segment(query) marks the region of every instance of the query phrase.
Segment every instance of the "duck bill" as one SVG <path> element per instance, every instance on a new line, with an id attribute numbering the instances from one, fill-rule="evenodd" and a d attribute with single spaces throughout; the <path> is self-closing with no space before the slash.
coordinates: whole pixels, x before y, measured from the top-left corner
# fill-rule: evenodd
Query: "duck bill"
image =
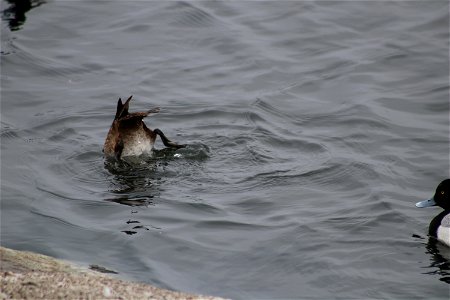
<path id="1" fill-rule="evenodd" d="M 434 206 L 436 205 L 436 203 L 434 199 L 434 197 L 430 198 L 430 199 L 418 202 L 415 204 L 417 208 L 422 208 Z"/>

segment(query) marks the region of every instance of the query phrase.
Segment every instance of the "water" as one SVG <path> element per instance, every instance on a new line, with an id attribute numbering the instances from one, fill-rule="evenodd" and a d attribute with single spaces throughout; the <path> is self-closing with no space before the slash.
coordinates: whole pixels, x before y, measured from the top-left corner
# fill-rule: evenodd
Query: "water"
<path id="1" fill-rule="evenodd" d="M 2 14 L 1 97 L 1 244 L 8 247 L 35 251 L 87 265 L 92 263 L 119 272 L 118 277 L 152 283 L 161 287 L 241 299 L 324 298 L 449 298 L 450 250 L 435 244 L 426 235 L 429 221 L 440 212 L 439 208 L 418 210 L 413 204 L 430 196 L 441 179 L 449 178 L 449 5 L 447 1 L 420 2 L 350 1 L 318 2 L 302 1 L 226 2 L 206 1 L 184 2 L 160 1 L 36 1 L 25 14 L 15 13 L 8 2 L 2 2 Z M 160 113 L 145 119 L 149 127 L 162 129 L 168 137 L 189 147 L 177 151 L 165 150 L 159 140 L 155 146 L 160 150 L 148 162 L 136 162 L 133 167 L 104 165 L 101 148 L 115 112 L 116 100 L 134 95 L 130 111 L 161 107 Z"/>

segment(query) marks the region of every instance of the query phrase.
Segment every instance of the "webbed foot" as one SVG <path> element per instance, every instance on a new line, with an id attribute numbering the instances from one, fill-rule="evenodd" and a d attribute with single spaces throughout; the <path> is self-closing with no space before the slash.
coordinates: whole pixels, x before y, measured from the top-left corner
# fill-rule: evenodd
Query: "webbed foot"
<path id="1" fill-rule="evenodd" d="M 159 129 L 154 129 L 153 132 L 160 136 L 161 139 L 163 143 L 166 147 L 178 149 L 180 148 L 184 148 L 187 146 L 184 144 L 178 144 L 172 141 L 165 136 L 163 132 Z"/>

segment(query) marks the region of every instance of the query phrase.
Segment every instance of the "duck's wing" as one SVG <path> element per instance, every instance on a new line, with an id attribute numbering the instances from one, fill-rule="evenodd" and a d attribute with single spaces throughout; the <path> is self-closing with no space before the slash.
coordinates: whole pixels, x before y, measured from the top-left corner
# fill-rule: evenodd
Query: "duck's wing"
<path id="1" fill-rule="evenodd" d="M 160 110 L 160 108 L 158 107 L 147 111 L 143 112 L 128 113 L 124 116 L 120 118 L 120 121 L 126 121 L 124 122 L 130 121 L 134 121 L 141 120 L 145 117 L 146 117 L 150 114 L 154 113 L 158 113 Z"/>

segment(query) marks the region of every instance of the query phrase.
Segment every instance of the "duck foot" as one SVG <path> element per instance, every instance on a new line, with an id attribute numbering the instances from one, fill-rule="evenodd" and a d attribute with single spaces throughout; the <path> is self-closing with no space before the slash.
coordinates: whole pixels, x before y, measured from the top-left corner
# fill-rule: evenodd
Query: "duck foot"
<path id="1" fill-rule="evenodd" d="M 153 132 L 160 136 L 161 139 L 163 143 L 166 147 L 178 149 L 180 148 L 184 148 L 187 146 L 184 144 L 178 144 L 172 141 L 165 136 L 163 132 L 159 129 L 154 129 Z"/>

